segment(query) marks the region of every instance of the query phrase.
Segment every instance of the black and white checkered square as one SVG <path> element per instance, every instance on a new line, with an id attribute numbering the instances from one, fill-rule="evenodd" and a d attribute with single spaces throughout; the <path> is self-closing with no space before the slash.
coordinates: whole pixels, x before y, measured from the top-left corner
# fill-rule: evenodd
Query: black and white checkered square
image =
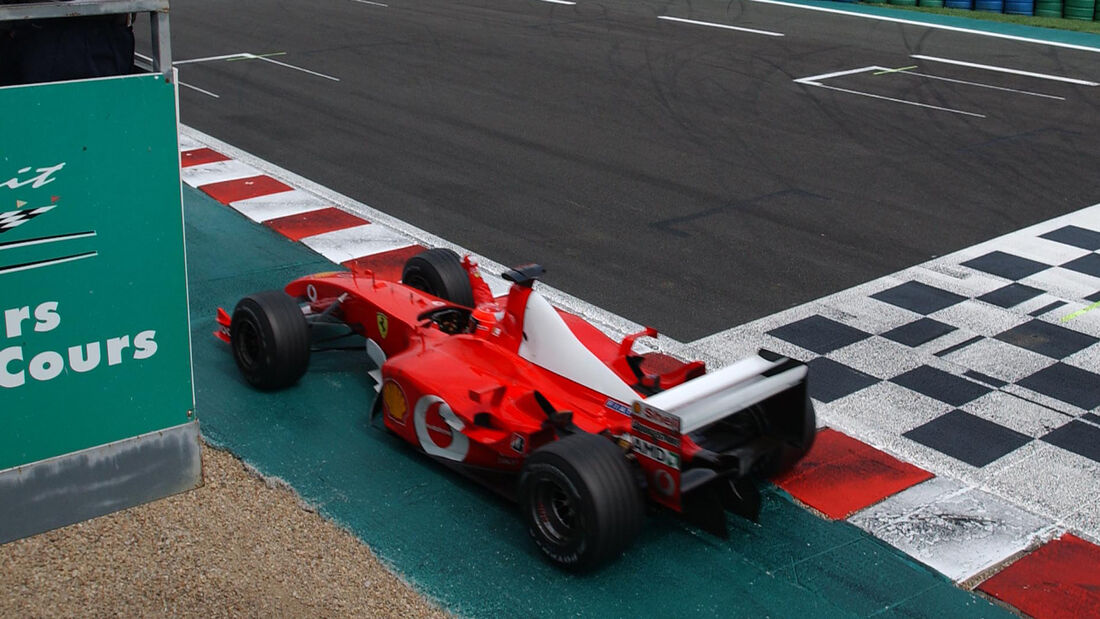
<path id="1" fill-rule="evenodd" d="M 793 321 L 770 321 L 763 332 L 809 363 L 811 396 L 818 401 L 824 417 L 833 409 L 850 421 L 883 430 L 894 419 L 897 435 L 972 467 L 983 468 L 1037 440 L 1100 463 L 1100 424 L 1089 421 L 1100 408 L 1100 239 L 1100 222 L 1095 217 L 1037 232 L 1023 231 L 831 297 L 792 313 Z M 908 418 L 903 409 L 886 416 L 874 406 L 872 394 L 891 393 L 889 406 L 914 402 Z"/>

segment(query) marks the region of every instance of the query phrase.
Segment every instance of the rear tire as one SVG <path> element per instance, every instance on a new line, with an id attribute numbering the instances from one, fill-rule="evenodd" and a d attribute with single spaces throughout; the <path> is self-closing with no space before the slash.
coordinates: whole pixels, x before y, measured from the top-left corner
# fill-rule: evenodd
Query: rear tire
<path id="1" fill-rule="evenodd" d="M 466 307 L 474 307 L 473 291 L 466 271 L 459 257 L 454 251 L 444 248 L 433 248 L 414 256 L 407 261 L 403 269 L 402 282 L 409 286 L 428 293 L 452 303 Z"/>
<path id="2" fill-rule="evenodd" d="M 551 562 L 562 568 L 579 571 L 594 568 L 619 556 L 634 540 L 642 528 L 644 508 L 641 492 L 623 452 L 616 444 L 603 436 L 588 434 L 575 434 L 548 444 L 534 451 L 525 463 L 520 480 L 520 502 L 530 534 L 538 547 Z"/>
<path id="3" fill-rule="evenodd" d="M 308 366 L 310 351 L 310 336 L 309 327 L 298 303 L 279 289 L 249 295 L 241 300 L 234 309 L 230 329 L 230 335 L 234 358 L 244 378 L 253 386 L 262 390 L 274 390 L 292 385 L 304 374 Z"/>

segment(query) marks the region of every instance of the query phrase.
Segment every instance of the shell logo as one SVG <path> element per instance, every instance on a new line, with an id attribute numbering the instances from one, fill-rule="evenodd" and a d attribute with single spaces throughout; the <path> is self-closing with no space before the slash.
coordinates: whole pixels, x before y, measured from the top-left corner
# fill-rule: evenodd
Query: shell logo
<path id="1" fill-rule="evenodd" d="M 384 407 L 388 415 L 395 421 L 401 424 L 405 424 L 405 418 L 408 411 L 408 403 L 404 394 L 399 385 L 391 380 L 384 384 L 381 395 Z"/>

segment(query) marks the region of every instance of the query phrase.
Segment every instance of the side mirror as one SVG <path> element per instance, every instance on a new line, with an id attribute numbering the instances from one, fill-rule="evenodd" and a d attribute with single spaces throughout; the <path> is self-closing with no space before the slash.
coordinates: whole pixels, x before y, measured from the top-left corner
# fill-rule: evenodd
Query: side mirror
<path id="1" fill-rule="evenodd" d="M 505 280 L 510 281 L 520 286 L 530 288 L 536 280 L 545 274 L 545 269 L 540 265 L 534 263 L 530 263 L 515 267 L 505 272 L 501 275 Z"/>

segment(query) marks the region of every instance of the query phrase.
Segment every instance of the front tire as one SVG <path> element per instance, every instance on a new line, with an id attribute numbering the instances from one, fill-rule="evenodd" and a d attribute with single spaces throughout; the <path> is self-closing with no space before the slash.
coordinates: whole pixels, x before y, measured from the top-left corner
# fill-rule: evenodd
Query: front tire
<path id="1" fill-rule="evenodd" d="M 529 532 L 538 547 L 549 560 L 560 567 L 573 570 L 591 569 L 617 557 L 630 545 L 642 529 L 644 506 L 640 489 L 622 450 L 610 440 L 599 435 L 575 434 L 547 444 L 533 452 L 526 462 L 520 480 L 520 501 Z"/>
<path id="2" fill-rule="evenodd" d="M 456 253 L 448 248 L 433 248 L 416 255 L 408 260 L 403 269 L 402 282 L 409 286 L 428 293 L 452 303 L 466 307 L 474 307 L 473 291 L 466 271 Z"/>
<path id="3" fill-rule="evenodd" d="M 230 327 L 230 338 L 235 361 L 244 378 L 253 386 L 262 390 L 273 390 L 293 385 L 307 370 L 310 353 L 310 338 L 309 327 L 297 302 L 280 290 L 271 290 L 258 293 L 245 297 L 235 306 Z"/>

